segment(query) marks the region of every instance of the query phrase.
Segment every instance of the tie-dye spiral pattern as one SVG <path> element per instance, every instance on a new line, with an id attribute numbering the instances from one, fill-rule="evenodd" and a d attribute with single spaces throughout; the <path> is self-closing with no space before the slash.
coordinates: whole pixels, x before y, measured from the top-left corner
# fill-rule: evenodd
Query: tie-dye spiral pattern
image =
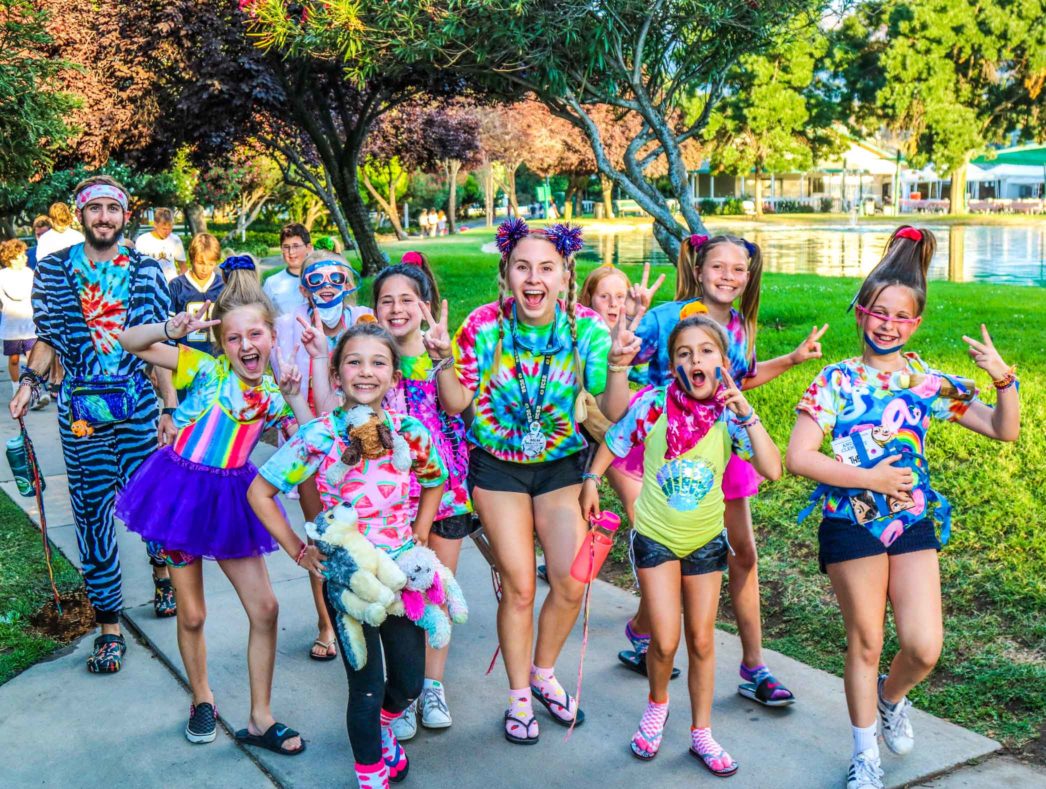
<path id="1" fill-rule="evenodd" d="M 586 446 L 575 421 L 575 402 L 580 392 L 568 322 L 564 309 L 557 309 L 557 320 L 540 328 L 516 323 L 518 350 L 531 403 L 536 398 L 545 350 L 552 336 L 554 353 L 550 363 L 548 382 L 539 417 L 547 443 L 544 451 L 531 458 L 522 452 L 522 440 L 527 430 L 526 413 L 517 380 L 513 352 L 513 299 L 508 298 L 504 307 L 504 337 L 501 358 L 495 361 L 494 354 L 498 340 L 497 302 L 481 306 L 471 313 L 455 335 L 454 350 L 457 374 L 463 386 L 476 393 L 474 401 L 475 417 L 468 434 L 468 440 L 502 460 L 518 463 L 532 463 L 555 460 L 574 454 Z M 593 310 L 578 304 L 576 308 L 577 349 L 584 372 L 584 388 L 597 397 L 605 390 L 611 340 L 608 328 Z"/>
<path id="2" fill-rule="evenodd" d="M 103 372 L 107 374 L 115 374 L 125 353 L 118 341 L 119 335 L 125 328 L 130 297 L 130 259 L 126 249 L 121 247 L 116 257 L 109 261 L 96 262 L 88 259 L 83 244 L 78 244 L 70 250 L 68 264 L 78 288 L 84 318 L 90 332 L 91 339 Z"/>

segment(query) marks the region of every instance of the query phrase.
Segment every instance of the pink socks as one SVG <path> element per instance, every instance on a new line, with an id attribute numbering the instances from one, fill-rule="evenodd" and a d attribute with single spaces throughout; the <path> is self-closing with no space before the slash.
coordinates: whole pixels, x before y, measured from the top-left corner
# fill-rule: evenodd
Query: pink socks
<path id="1" fill-rule="evenodd" d="M 366 765 L 359 763 L 355 763 L 355 771 L 359 786 L 359 789 L 389 789 L 389 775 L 387 767 L 383 761 L 370 765 Z"/>
<path id="2" fill-rule="evenodd" d="M 662 704 L 649 699 L 648 704 L 640 722 L 639 727 L 632 739 L 631 748 L 635 756 L 641 759 L 648 760 L 655 757 L 661 745 L 665 725 L 669 712 L 669 705 L 667 700 Z"/>
<path id="3" fill-rule="evenodd" d="M 554 668 L 542 668 L 535 665 L 531 670 L 530 678 L 531 690 L 538 693 L 561 710 L 563 714 L 551 713 L 561 719 L 568 719 L 573 717 L 576 704 L 575 700 L 569 696 L 554 674 Z"/>
<path id="4" fill-rule="evenodd" d="M 409 762 L 404 750 L 393 733 L 390 724 L 403 713 L 392 713 L 382 709 L 380 714 L 381 736 L 381 743 L 383 763 L 387 768 L 387 779 L 393 781 L 402 780 L 401 776 L 405 777 L 409 767 Z"/>
<path id="5" fill-rule="evenodd" d="M 509 707 L 506 714 L 505 726 L 507 735 L 516 740 L 525 740 L 536 739 L 539 733 L 537 722 L 533 713 L 531 688 L 527 687 L 520 689 L 510 689 L 509 700 Z"/>
<path id="6" fill-rule="evenodd" d="M 732 758 L 716 741 L 712 736 L 710 728 L 703 728 L 691 727 L 691 751 L 696 757 L 701 759 L 707 768 L 716 775 L 724 776 L 731 775 L 737 771 L 738 765 Z"/>

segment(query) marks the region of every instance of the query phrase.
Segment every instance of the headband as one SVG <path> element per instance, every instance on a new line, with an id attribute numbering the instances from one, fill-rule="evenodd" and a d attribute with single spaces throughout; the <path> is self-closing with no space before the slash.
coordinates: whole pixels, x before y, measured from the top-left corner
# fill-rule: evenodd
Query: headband
<path id="1" fill-rule="evenodd" d="M 688 242 L 692 250 L 696 252 L 704 244 L 709 240 L 709 235 L 693 234 L 688 237 Z"/>
<path id="2" fill-rule="evenodd" d="M 923 233 L 914 227 L 904 227 L 896 232 L 895 238 L 903 238 L 911 240 L 915 242 L 921 242 L 923 239 Z"/>
<path id="3" fill-rule="evenodd" d="M 256 267 L 252 258 L 246 255 L 236 255 L 228 257 L 219 267 L 225 274 L 234 270 L 248 270 L 253 271 Z"/>
<path id="4" fill-rule="evenodd" d="M 401 264 L 410 266 L 421 267 L 423 266 L 423 258 L 419 252 L 411 250 L 404 253 L 400 260 Z"/>
<path id="5" fill-rule="evenodd" d="M 568 259 L 584 247 L 584 243 L 582 239 L 582 227 L 564 224 L 556 224 L 546 229 L 545 234 L 561 256 Z"/>
<path id="6" fill-rule="evenodd" d="M 104 183 L 98 183 L 89 185 L 80 190 L 75 196 L 75 204 L 77 209 L 82 209 L 90 202 L 99 199 L 107 198 L 112 199 L 120 204 L 124 211 L 128 211 L 128 198 L 125 192 L 120 188 Z"/>
<path id="7" fill-rule="evenodd" d="M 524 219 L 516 217 L 508 219 L 500 224 L 497 230 L 495 243 L 499 251 L 503 256 L 507 257 L 518 242 L 529 234 L 529 229 Z"/>

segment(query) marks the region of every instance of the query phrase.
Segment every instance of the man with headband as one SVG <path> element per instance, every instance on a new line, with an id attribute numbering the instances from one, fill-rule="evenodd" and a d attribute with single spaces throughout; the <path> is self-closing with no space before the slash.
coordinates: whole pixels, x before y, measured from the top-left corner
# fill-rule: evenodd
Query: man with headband
<path id="1" fill-rule="evenodd" d="M 77 218 L 83 227 L 85 241 L 39 260 L 31 299 L 38 338 L 9 407 L 13 419 L 23 416 L 44 390 L 52 363 L 59 362 L 64 372 L 57 401 L 60 434 L 85 586 L 101 630 L 86 666 L 95 674 L 119 671 L 126 648 L 118 619 L 123 606 L 120 569 L 114 523 L 114 497 L 139 464 L 156 448 L 158 403 L 141 359 L 124 351 L 117 340 L 124 327 L 167 320 L 170 304 L 167 282 L 159 263 L 119 244 L 129 214 L 127 191 L 109 176 L 94 176 L 80 183 L 74 191 Z M 166 567 L 160 559 L 153 557 L 157 615 L 174 615 L 174 602 Z M 178 404 L 168 372 L 157 376 L 167 406 Z"/>
<path id="2" fill-rule="evenodd" d="M 288 314 L 279 315 L 276 322 L 277 344 L 270 362 L 279 374 L 279 359 L 293 360 L 302 374 L 302 392 L 315 415 L 332 409 L 324 404 L 330 398 L 332 390 L 328 383 L 330 373 L 327 359 L 312 359 L 302 338 L 323 338 L 323 348 L 330 353 L 346 329 L 361 320 L 374 320 L 372 309 L 355 305 L 354 294 L 358 287 L 358 279 L 347 261 L 339 254 L 318 248 L 305 258 L 300 272 L 299 289 L 303 303 Z M 318 635 L 310 650 L 310 657 L 316 660 L 333 660 L 336 656 L 334 631 L 323 600 L 322 580 L 310 575 L 318 622 Z M 299 487 L 300 502 L 306 521 L 314 521 L 322 509 L 314 481 L 310 479 Z M 313 368 L 322 363 L 324 371 L 318 371 Z M 313 343 L 314 354 L 318 343 Z"/>

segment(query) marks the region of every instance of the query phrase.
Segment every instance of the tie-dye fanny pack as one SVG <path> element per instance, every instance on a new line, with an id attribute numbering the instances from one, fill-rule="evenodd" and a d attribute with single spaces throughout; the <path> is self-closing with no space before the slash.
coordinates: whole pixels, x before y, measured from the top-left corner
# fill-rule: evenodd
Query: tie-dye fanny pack
<path id="1" fill-rule="evenodd" d="M 102 425 L 125 421 L 133 415 L 140 387 L 132 376 L 123 376 L 93 375 L 73 377 L 67 384 L 72 422 L 83 421 L 92 426 Z"/>

